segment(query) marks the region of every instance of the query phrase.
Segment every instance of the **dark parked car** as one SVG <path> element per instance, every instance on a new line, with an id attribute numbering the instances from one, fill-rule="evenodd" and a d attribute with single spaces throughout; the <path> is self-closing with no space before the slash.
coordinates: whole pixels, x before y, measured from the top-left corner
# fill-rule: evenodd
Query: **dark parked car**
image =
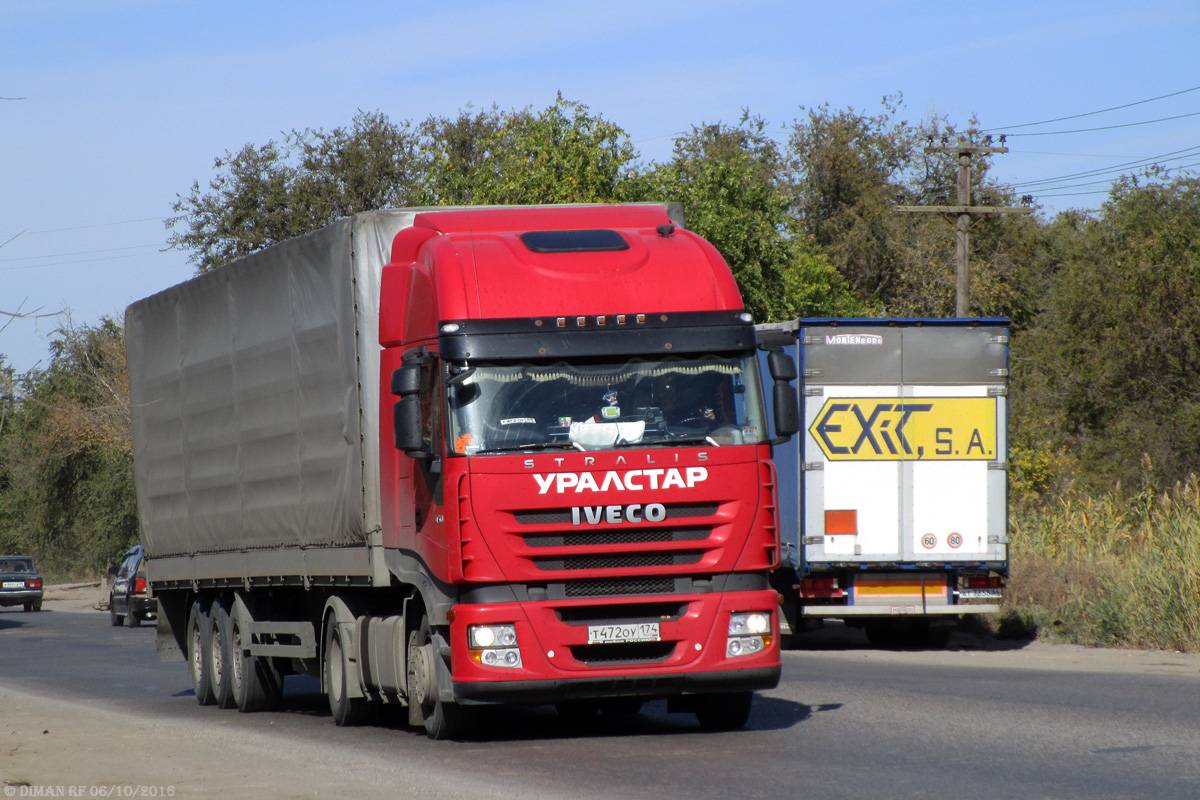
<path id="1" fill-rule="evenodd" d="M 144 556 L 142 548 L 139 544 L 130 549 L 124 556 L 121 564 L 112 570 L 115 577 L 110 594 L 110 616 L 112 626 L 120 626 L 123 622 L 129 627 L 137 627 L 144 621 L 157 621 L 157 600 L 147 597 L 147 586 Z"/>
<path id="2" fill-rule="evenodd" d="M 43 592 L 43 581 L 36 569 L 32 558 L 27 556 L 0 556 L 0 606 L 23 605 L 25 611 L 40 611 L 42 606 Z"/>

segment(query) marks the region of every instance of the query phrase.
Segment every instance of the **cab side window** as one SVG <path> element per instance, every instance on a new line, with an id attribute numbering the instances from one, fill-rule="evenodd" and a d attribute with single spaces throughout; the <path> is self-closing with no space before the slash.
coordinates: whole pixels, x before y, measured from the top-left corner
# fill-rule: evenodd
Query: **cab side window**
<path id="1" fill-rule="evenodd" d="M 441 451 L 438 441 L 438 436 L 441 429 L 441 383 L 438 379 L 438 364 L 436 360 L 423 366 L 422 370 L 418 396 L 421 410 L 421 416 L 424 428 L 423 433 L 423 439 L 428 451 L 436 455 Z"/>

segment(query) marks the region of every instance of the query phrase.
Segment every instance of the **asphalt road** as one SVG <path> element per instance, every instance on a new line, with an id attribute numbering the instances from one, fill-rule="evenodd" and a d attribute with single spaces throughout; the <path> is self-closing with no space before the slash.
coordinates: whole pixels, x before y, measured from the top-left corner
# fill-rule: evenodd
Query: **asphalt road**
<path id="1" fill-rule="evenodd" d="M 1037 643 L 1003 647 L 991 642 L 956 638 L 950 651 L 887 652 L 870 649 L 859 634 L 835 628 L 808 640 L 807 649 L 784 653 L 784 680 L 776 690 L 760 693 L 746 731 L 715 734 L 701 733 L 690 715 L 667 715 L 664 704 L 655 702 L 631 719 L 599 717 L 572 727 L 549 709 L 488 710 L 469 742 L 433 742 L 394 719 L 355 729 L 336 729 L 312 680 L 288 678 L 283 711 L 245 715 L 196 705 L 183 663 L 160 663 L 151 629 L 110 628 L 106 614 L 49 609 L 38 614 L 0 608 L 0 687 L 205 727 L 222 724 L 279 738 L 280 746 L 323 752 L 342 747 L 366 770 L 399 764 L 417 765 L 432 780 L 467 780 L 497 797 L 810 798 L 1200 798 L 1200 657 L 1163 653 L 1099 651 Z"/>

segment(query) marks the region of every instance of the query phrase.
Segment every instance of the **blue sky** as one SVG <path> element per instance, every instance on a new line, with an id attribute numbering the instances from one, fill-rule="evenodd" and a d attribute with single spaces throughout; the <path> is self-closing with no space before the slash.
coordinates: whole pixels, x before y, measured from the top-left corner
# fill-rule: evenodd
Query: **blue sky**
<path id="1" fill-rule="evenodd" d="M 905 118 L 914 122 L 937 113 L 962 126 L 975 113 L 984 129 L 1018 125 L 1101 110 L 1200 87 L 1200 3 L 1186 2 L 1011 2 L 985 5 L 918 2 L 661 1 L 588 3 L 443 0 L 437 3 L 178 0 L 0 0 L 0 98 L 0 119 L 0 311 L 69 311 L 75 323 L 91 323 L 193 274 L 184 252 L 164 251 L 171 201 L 213 175 L 213 158 L 248 143 L 263 144 L 291 129 L 346 126 L 357 110 L 382 111 L 395 121 L 453 114 L 464 107 L 545 108 L 559 91 L 625 129 L 645 160 L 667 160 L 673 136 L 701 123 L 735 122 L 746 107 L 779 130 L 815 105 L 877 112 L 882 96 L 903 93 Z M 1107 130 L 1009 139 L 1010 153 L 996 158 L 993 175 L 1015 184 L 1108 167 L 1200 146 L 1200 116 Z M 1095 116 L 1020 131 L 1030 132 L 1106 127 L 1200 112 L 1200 90 Z M 47 340 L 60 319 L 15 319 L 0 334 L 0 351 L 19 371 L 48 363 Z M 1099 206 L 1104 186 L 1048 191 L 1029 186 L 1047 212 Z"/>

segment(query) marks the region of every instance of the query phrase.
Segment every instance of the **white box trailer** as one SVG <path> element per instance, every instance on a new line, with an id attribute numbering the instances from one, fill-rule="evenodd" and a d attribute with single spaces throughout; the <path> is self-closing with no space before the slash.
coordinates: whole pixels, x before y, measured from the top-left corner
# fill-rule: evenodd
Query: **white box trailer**
<path id="1" fill-rule="evenodd" d="M 784 599 L 784 616 L 793 630 L 816 627 L 822 619 L 839 619 L 865 630 L 872 643 L 885 646 L 943 643 L 952 623 L 963 615 L 997 612 L 1007 574 L 1007 457 L 1008 321 L 1001 319 L 806 319 L 758 326 L 760 341 L 794 355 L 800 367 L 799 392 L 804 431 L 774 452 L 779 488 L 779 517 L 783 559 L 774 581 Z"/>

